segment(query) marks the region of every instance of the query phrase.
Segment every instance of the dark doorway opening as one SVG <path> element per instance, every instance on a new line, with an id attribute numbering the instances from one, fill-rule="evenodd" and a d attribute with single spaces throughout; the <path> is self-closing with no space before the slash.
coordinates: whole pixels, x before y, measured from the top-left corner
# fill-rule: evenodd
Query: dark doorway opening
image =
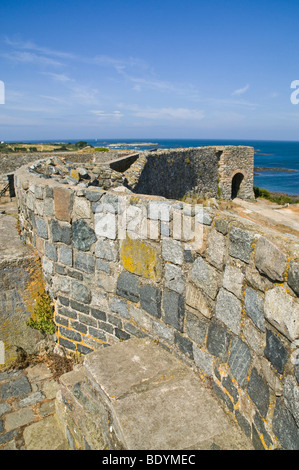
<path id="1" fill-rule="evenodd" d="M 14 178 L 14 174 L 8 174 L 10 175 L 6 175 L 8 176 L 9 190 L 9 194 L 11 198 L 14 197 L 15 197 L 15 193 Z"/>
<path id="2" fill-rule="evenodd" d="M 231 195 L 231 199 L 238 197 L 240 189 L 241 184 L 244 178 L 244 175 L 241 173 L 236 173 L 233 178 L 232 181 Z"/>

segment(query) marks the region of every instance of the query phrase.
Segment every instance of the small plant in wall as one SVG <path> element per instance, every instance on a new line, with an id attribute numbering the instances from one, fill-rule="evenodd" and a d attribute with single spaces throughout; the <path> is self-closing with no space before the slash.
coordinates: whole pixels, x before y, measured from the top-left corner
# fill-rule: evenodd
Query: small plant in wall
<path id="1" fill-rule="evenodd" d="M 55 334 L 56 328 L 53 318 L 53 308 L 51 300 L 49 295 L 45 292 L 38 294 L 34 311 L 30 319 L 25 323 L 29 326 L 42 332 L 42 333 Z"/>

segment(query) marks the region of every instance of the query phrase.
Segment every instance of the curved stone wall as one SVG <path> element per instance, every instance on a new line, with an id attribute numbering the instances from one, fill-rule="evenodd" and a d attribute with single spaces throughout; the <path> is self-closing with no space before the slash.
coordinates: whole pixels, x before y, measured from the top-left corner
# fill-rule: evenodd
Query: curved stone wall
<path id="1" fill-rule="evenodd" d="M 58 343 L 68 350 L 86 354 L 95 349 L 132 337 L 150 337 L 178 355 L 198 371 L 204 380 L 210 381 L 215 391 L 258 448 L 299 449 L 299 411 L 298 406 L 299 358 L 298 353 L 299 319 L 299 252 L 298 239 L 287 235 L 283 236 L 217 208 L 196 206 L 155 196 L 136 195 L 120 188 L 107 191 L 94 187 L 84 188 L 37 177 L 23 167 L 16 172 L 15 181 L 23 237 L 37 249 L 41 257 L 45 279 L 54 302 Z"/>

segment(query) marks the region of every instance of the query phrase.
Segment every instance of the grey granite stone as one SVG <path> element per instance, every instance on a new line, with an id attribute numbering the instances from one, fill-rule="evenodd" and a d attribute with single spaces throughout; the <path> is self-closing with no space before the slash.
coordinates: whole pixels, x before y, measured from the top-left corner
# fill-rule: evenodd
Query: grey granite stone
<path id="1" fill-rule="evenodd" d="M 161 290 L 151 285 L 145 285 L 140 287 L 139 291 L 140 293 L 140 304 L 142 308 L 152 315 L 159 318 L 161 317 Z"/>
<path id="2" fill-rule="evenodd" d="M 217 357 L 226 362 L 228 356 L 229 344 L 231 338 L 231 334 L 227 330 L 226 328 L 216 321 L 212 320 L 210 324 L 208 329 L 207 342 L 207 349 L 212 355 Z"/>
<path id="3" fill-rule="evenodd" d="M 44 239 L 48 239 L 48 230 L 47 225 L 44 219 L 43 219 L 36 217 L 35 221 L 36 225 L 36 232 L 38 236 Z"/>
<path id="4" fill-rule="evenodd" d="M 248 370 L 251 362 L 251 357 L 250 350 L 246 343 L 244 343 L 239 337 L 234 337 L 232 341 L 230 355 L 228 363 L 230 367 L 232 373 L 234 377 L 240 385 L 240 386 L 244 386 L 246 382 Z"/>
<path id="5" fill-rule="evenodd" d="M 182 331 L 183 329 L 183 323 L 185 311 L 184 306 L 184 297 L 176 292 L 165 289 L 163 293 L 163 301 L 164 319 L 165 323 L 170 325 L 177 329 L 177 330 Z"/>
<path id="6" fill-rule="evenodd" d="M 266 334 L 266 346 L 264 352 L 265 355 L 270 361 L 278 372 L 282 375 L 288 356 L 288 352 L 280 340 L 277 335 L 275 335 L 272 331 L 267 329 Z"/>
<path id="7" fill-rule="evenodd" d="M 229 239 L 230 237 L 230 243 L 229 252 L 232 257 L 239 259 L 249 264 L 250 256 L 253 250 L 252 243 L 253 245 L 253 234 L 246 230 L 236 227 L 231 227 L 230 234 Z"/>
<path id="8" fill-rule="evenodd" d="M 253 289 L 249 287 L 246 288 L 245 302 L 244 306 L 246 314 L 250 317 L 253 322 L 261 331 L 265 331 L 265 323 L 263 305 L 264 300 L 262 296 L 257 292 Z"/>
<path id="9" fill-rule="evenodd" d="M 299 262 L 294 262 L 293 260 L 290 264 L 290 268 L 289 268 L 287 281 L 289 285 L 298 296 L 299 296 Z"/>
<path id="10" fill-rule="evenodd" d="M 275 407 L 273 418 L 273 424 L 272 428 L 274 433 L 279 440 L 284 450 L 299 450 L 299 430 L 294 418 L 288 409 L 283 404 L 282 400 L 277 400 Z"/>
<path id="11" fill-rule="evenodd" d="M 117 282 L 117 287 L 116 294 L 118 295 L 134 302 L 138 302 L 139 300 L 139 288 L 138 290 L 139 278 L 134 274 L 130 273 L 126 271 L 123 271 L 119 276 Z"/>
<path id="12" fill-rule="evenodd" d="M 237 334 L 240 332 L 241 322 L 241 312 L 242 306 L 240 300 L 231 293 L 222 288 L 221 288 L 217 297 L 216 304 L 216 317 L 224 323 L 233 333 Z"/>
<path id="13" fill-rule="evenodd" d="M 93 229 L 87 224 L 85 220 L 79 219 L 73 223 L 72 228 L 73 243 L 74 247 L 80 250 L 84 251 L 88 251 L 93 243 L 96 242 L 97 238 Z"/>
<path id="14" fill-rule="evenodd" d="M 199 256 L 194 262 L 191 273 L 191 278 L 196 285 L 201 288 L 207 295 L 213 299 L 215 299 L 218 291 L 218 287 L 220 280 L 220 276 L 216 269 L 208 264 L 203 258 Z"/>
<path id="15" fill-rule="evenodd" d="M 247 390 L 250 397 L 253 401 L 257 407 L 262 416 L 265 417 L 267 413 L 269 407 L 270 401 L 269 387 L 265 379 L 258 374 L 256 368 L 253 368 L 251 374 Z"/>
<path id="16" fill-rule="evenodd" d="M 255 252 L 255 264 L 258 270 L 262 273 L 267 275 L 270 279 L 278 281 L 283 281 L 287 265 L 287 256 L 281 249 L 264 237 L 260 237 L 260 239 L 258 240 Z"/>
<path id="17" fill-rule="evenodd" d="M 164 260 L 178 265 L 182 265 L 184 257 L 183 254 L 183 250 L 181 242 L 177 240 L 169 239 L 166 239 L 162 240 L 162 257 Z"/>

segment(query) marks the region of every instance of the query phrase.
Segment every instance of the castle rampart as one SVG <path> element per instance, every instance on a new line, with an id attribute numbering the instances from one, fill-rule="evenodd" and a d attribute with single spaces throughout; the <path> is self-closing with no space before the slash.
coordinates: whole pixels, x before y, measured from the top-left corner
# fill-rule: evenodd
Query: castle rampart
<path id="1" fill-rule="evenodd" d="M 279 234 L 217 207 L 193 205 L 156 195 L 133 194 L 119 185 L 108 190 L 91 186 L 86 188 L 40 177 L 23 167 L 14 174 L 22 236 L 37 249 L 42 260 L 44 276 L 54 303 L 58 344 L 69 350 L 86 354 L 103 346 L 133 337 L 150 337 L 180 356 L 206 380 L 210 380 L 216 392 L 257 447 L 299 449 L 299 418 L 298 399 L 299 367 L 298 363 L 299 315 L 299 251 L 297 238 Z M 217 196 L 217 184 L 223 195 L 231 196 L 233 179 L 236 174 L 243 174 L 236 183 L 245 198 L 252 196 L 252 170 L 231 158 L 237 150 L 224 148 L 213 154 L 214 161 L 208 158 L 215 171 L 210 196 Z M 147 178 L 141 176 L 147 164 L 151 165 L 149 156 L 133 189 L 149 188 Z M 163 165 L 168 171 L 169 183 L 173 184 L 168 155 Z M 156 169 L 150 169 L 148 175 L 161 174 L 159 157 Z M 136 160 L 127 171 L 132 184 Z M 163 178 L 152 182 L 159 188 Z M 177 151 L 171 155 L 182 155 Z"/>

